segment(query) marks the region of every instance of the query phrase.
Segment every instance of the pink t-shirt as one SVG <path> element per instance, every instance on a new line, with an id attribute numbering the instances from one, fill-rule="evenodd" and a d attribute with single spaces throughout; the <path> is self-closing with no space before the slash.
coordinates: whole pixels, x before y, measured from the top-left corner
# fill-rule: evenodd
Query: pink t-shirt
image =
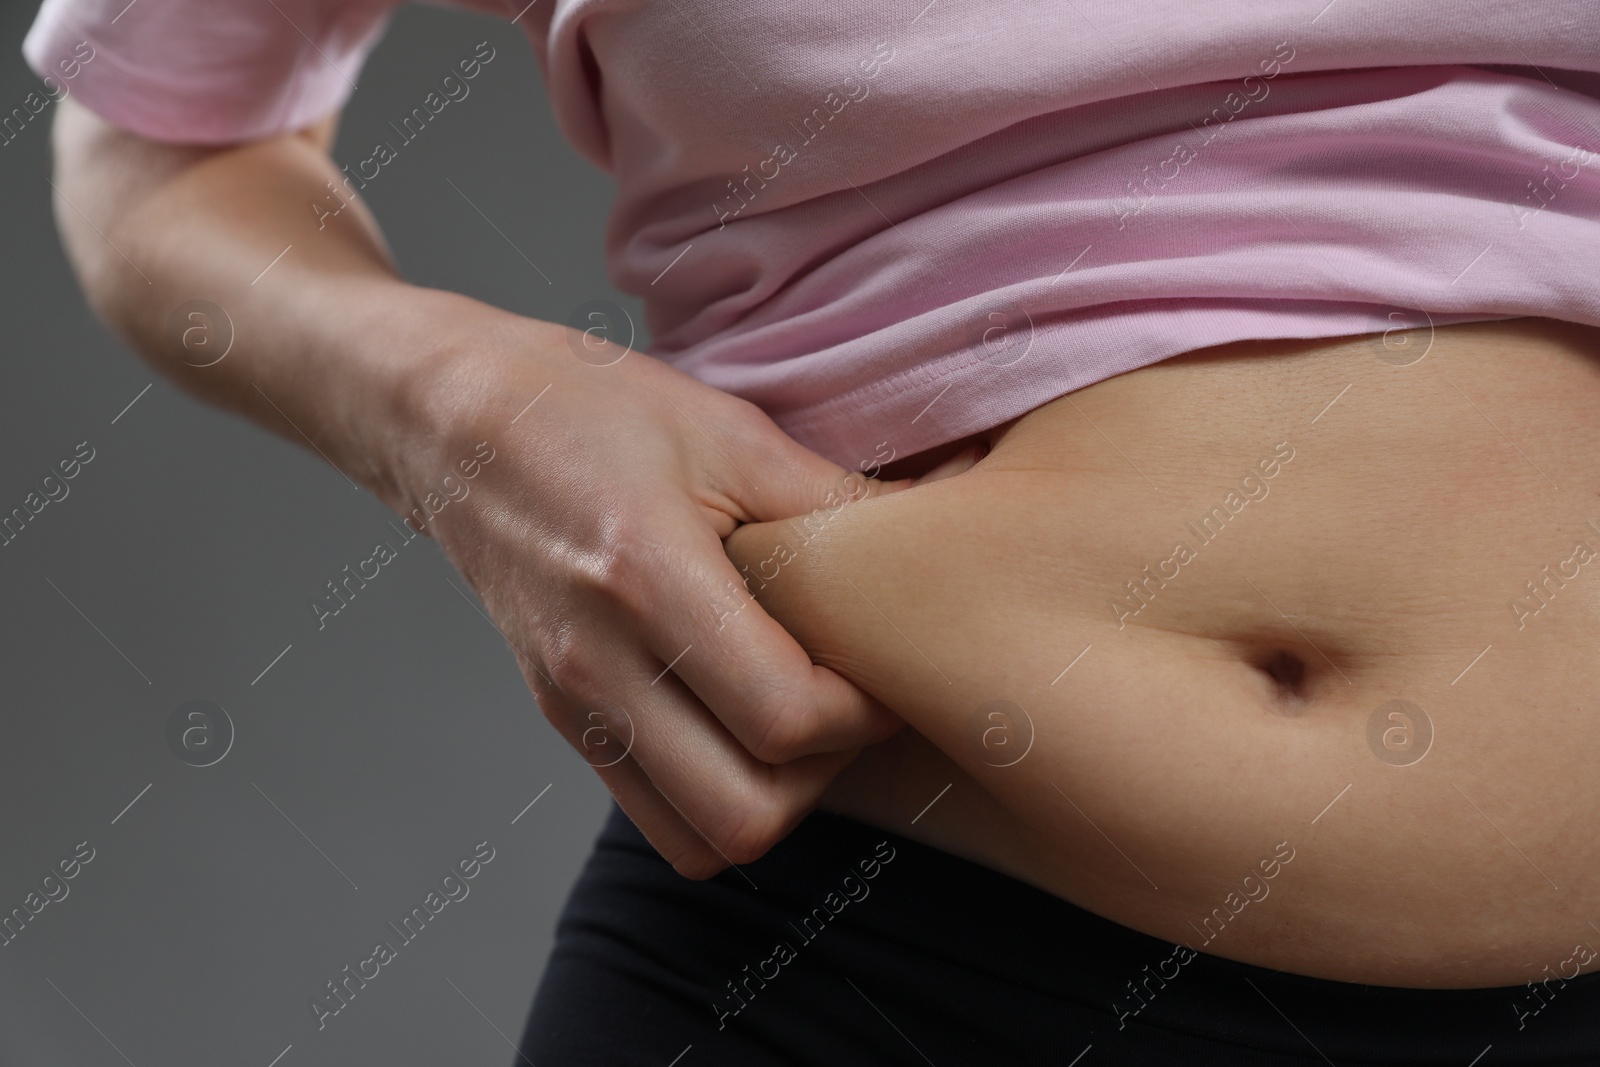
<path id="1" fill-rule="evenodd" d="M 614 284 L 645 299 L 656 355 L 761 406 L 801 442 L 850 467 L 888 452 L 905 455 L 997 424 L 1078 387 L 1199 347 L 1245 338 L 1321 337 L 1534 314 L 1600 325 L 1600 9 L 1595 0 L 1548 0 L 1516 6 L 1474 0 L 1015 0 L 1008 3 L 721 0 L 475 0 L 465 5 L 518 20 L 538 54 L 561 128 L 580 153 L 615 176 L 620 190 L 605 242 Z M 69 88 L 105 118 L 153 138 L 211 143 L 261 137 L 309 124 L 343 103 L 395 0 L 46 0 L 24 50 L 42 76 L 86 41 L 94 56 L 76 70 Z"/>

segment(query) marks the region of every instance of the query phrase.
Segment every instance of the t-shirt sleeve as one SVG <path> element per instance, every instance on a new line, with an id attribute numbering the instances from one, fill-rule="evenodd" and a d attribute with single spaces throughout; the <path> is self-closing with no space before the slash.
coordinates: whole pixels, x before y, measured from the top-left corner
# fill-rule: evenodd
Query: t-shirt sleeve
<path id="1" fill-rule="evenodd" d="M 112 124 L 155 140 L 199 144 L 223 144 L 270 137 L 311 125 L 342 106 L 353 90 L 358 71 L 400 0 L 132 0 L 46 0 L 23 44 L 24 57 L 55 99 L 69 93 Z"/>

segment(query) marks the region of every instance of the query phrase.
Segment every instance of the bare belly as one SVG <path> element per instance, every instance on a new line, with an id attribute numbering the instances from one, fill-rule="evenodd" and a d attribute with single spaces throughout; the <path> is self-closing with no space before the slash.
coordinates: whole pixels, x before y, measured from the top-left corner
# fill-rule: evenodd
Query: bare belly
<path id="1" fill-rule="evenodd" d="M 1236 344 L 1189 355 L 1108 380 L 1040 407 L 994 434 L 993 451 L 970 471 L 890 496 L 846 504 L 810 534 L 796 522 L 742 526 L 726 543 L 735 562 L 756 565 L 787 544 L 786 564 L 756 595 L 813 655 L 895 709 L 913 728 L 865 752 L 828 795 L 826 806 L 969 857 L 1131 927 L 1208 953 L 1307 975 L 1389 985 L 1458 987 L 1513 984 L 1593 968 L 1600 939 L 1600 339 L 1600 330 L 1526 319 L 1439 328 L 1424 359 L 1405 365 L 1379 338 Z"/>

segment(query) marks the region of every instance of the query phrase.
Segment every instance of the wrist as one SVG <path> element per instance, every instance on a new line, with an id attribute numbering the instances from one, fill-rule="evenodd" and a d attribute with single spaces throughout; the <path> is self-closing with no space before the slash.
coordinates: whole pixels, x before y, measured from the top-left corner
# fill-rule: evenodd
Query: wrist
<path id="1" fill-rule="evenodd" d="M 443 480 L 501 446 L 513 419 L 532 396 L 521 397 L 538 373 L 530 373 L 536 363 L 553 368 L 558 362 L 540 359 L 541 354 L 564 344 L 565 328 L 512 313 L 452 292 L 418 289 L 390 319 L 387 331 L 396 344 L 412 350 L 405 362 L 385 378 L 379 402 L 385 411 L 377 421 L 382 437 L 370 453 L 380 458 L 368 486 L 393 509 L 408 516 L 432 494 L 440 494 Z M 416 344 L 419 334 L 429 337 L 424 346 Z"/>

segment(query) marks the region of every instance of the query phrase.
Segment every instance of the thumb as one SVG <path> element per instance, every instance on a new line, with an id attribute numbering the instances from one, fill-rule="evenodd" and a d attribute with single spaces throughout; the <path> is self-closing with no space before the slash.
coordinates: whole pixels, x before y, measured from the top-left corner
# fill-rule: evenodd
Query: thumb
<path id="1" fill-rule="evenodd" d="M 870 465 L 865 472 L 849 470 L 811 451 L 775 427 L 759 444 L 735 460 L 745 473 L 726 486 L 742 514 L 741 522 L 775 521 L 801 516 L 820 508 L 835 509 L 849 503 L 903 491 L 915 484 L 911 478 L 888 480 L 868 476 L 879 469 Z"/>

